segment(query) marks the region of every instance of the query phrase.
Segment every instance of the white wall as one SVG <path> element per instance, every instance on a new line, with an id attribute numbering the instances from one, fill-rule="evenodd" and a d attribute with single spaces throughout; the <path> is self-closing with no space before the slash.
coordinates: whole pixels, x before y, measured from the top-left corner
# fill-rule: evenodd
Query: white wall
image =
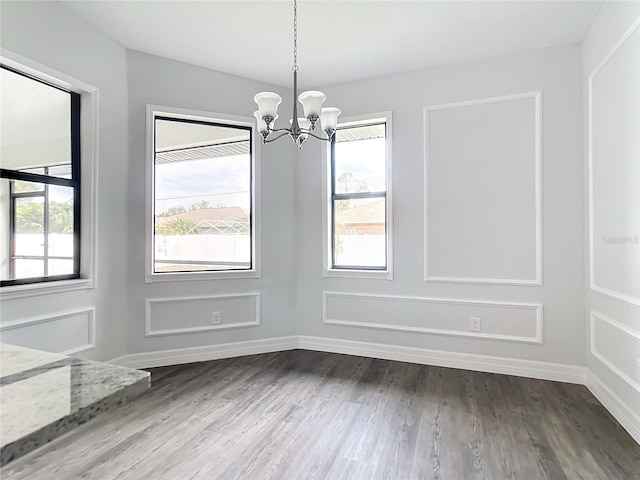
<path id="1" fill-rule="evenodd" d="M 586 364 L 589 374 L 588 384 L 598 397 L 640 442 L 640 137 L 640 90 L 640 4 L 636 2 L 605 2 L 583 42 L 584 138 L 585 192 L 585 288 Z"/>
<path id="2" fill-rule="evenodd" d="M 394 273 L 392 281 L 376 279 L 322 278 L 322 199 L 320 147 L 308 141 L 298 165 L 297 229 L 298 233 L 298 314 L 300 334 L 338 339 L 576 365 L 584 363 L 582 220 L 583 216 L 581 68 L 581 45 L 576 44 L 323 88 L 332 105 L 339 105 L 346 117 L 384 111 L 393 111 Z M 484 330 L 478 336 L 469 331 L 469 316 L 481 316 Z M 428 132 L 429 177 L 425 183 L 424 137 Z M 424 272 L 425 249 L 431 258 L 429 272 Z M 428 110 L 428 125 L 423 121 L 424 107 L 445 106 Z M 331 293 L 323 311 L 323 292 Z M 538 322 L 544 327 L 542 333 L 536 330 Z M 425 209 L 429 220 L 425 232 Z"/>
<path id="3" fill-rule="evenodd" d="M 126 352 L 127 286 L 124 280 L 127 276 L 126 255 L 129 237 L 127 219 L 122 213 L 127 210 L 126 179 L 129 173 L 127 145 L 127 94 L 125 49 L 56 2 L 2 2 L 0 6 L 1 12 L 0 27 L 2 47 L 29 60 L 98 88 L 98 114 L 99 134 L 97 197 L 98 243 L 94 289 L 47 295 L 35 295 L 25 298 L 9 300 L 3 297 L 1 304 L 1 321 L 3 328 L 12 323 L 14 328 L 2 330 L 3 341 L 32 345 L 56 351 L 75 351 L 88 349 L 82 355 L 88 358 L 103 359 L 113 358 Z M 95 349 L 90 347 L 95 336 Z M 26 322 L 23 326 L 15 323 Z"/>
<path id="4" fill-rule="evenodd" d="M 129 99 L 129 150 L 130 172 L 128 183 L 129 250 L 127 258 L 129 266 L 128 286 L 129 294 L 128 353 L 140 353 L 171 349 L 197 347 L 286 336 L 296 334 L 296 296 L 294 280 L 296 276 L 295 239 L 295 173 L 296 150 L 285 140 L 265 148 L 258 142 L 260 169 L 260 193 L 256 200 L 260 207 L 261 278 L 145 283 L 145 206 L 146 104 L 153 104 L 253 118 L 255 104 L 252 99 L 256 93 L 267 90 L 280 92 L 284 98 L 288 97 L 286 90 L 266 84 L 132 51 L 127 51 Z M 210 321 L 211 311 L 221 311 L 222 324 L 251 323 L 242 327 L 223 329 L 203 329 Z M 252 293 L 259 293 L 261 323 L 255 325 L 253 313 L 247 318 L 237 312 L 255 312 L 256 297 Z M 145 307 L 150 302 L 153 308 L 147 307 L 147 321 L 153 329 L 173 332 L 165 335 L 145 335 Z M 183 297 L 198 297 L 185 302 Z"/>

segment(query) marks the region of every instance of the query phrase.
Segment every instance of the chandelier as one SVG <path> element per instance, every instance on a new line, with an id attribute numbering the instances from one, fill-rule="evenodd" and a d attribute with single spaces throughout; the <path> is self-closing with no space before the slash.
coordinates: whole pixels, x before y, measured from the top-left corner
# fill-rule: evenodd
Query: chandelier
<path id="1" fill-rule="evenodd" d="M 257 104 L 259 110 L 253 113 L 257 121 L 257 126 L 264 144 L 272 142 L 287 135 L 301 148 L 309 135 L 319 140 L 330 141 L 336 130 L 338 116 L 342 113 L 339 108 L 329 107 L 322 108 L 322 105 L 326 98 L 325 94 L 319 91 L 305 91 L 298 96 L 297 77 L 298 70 L 297 59 L 297 0 L 294 0 L 293 17 L 293 98 L 293 113 L 289 128 L 274 128 L 274 122 L 278 117 L 277 110 L 279 105 L 282 101 L 282 97 L 276 93 L 270 92 L 262 92 L 255 95 L 254 100 Z M 304 118 L 298 118 L 298 108 L 296 98 L 302 105 L 304 113 Z M 314 133 L 319 122 L 324 135 Z"/>

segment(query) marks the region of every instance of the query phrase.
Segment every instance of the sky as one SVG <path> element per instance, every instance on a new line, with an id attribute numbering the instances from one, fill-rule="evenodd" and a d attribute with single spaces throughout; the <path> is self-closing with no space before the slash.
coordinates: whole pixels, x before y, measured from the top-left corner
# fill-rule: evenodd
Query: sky
<path id="1" fill-rule="evenodd" d="M 239 206 L 248 210 L 250 206 L 250 158 L 248 154 L 218 157 L 159 164 L 155 166 L 156 184 L 156 212 L 160 213 L 174 206 L 188 207 L 193 204 L 206 200 L 212 207 L 223 206 Z"/>
<path id="2" fill-rule="evenodd" d="M 248 210 L 250 206 L 249 188 L 250 184 L 250 159 L 248 154 L 191 160 L 159 164 L 155 166 L 156 200 L 155 212 L 161 213 L 172 207 L 181 206 L 186 208 L 205 199 L 212 207 L 223 206 L 239 206 Z M 364 182 L 369 192 L 385 191 L 385 139 L 374 139 L 339 143 L 336 147 L 336 178 L 346 172 L 353 174 L 348 183 L 349 191 L 356 191 Z"/>

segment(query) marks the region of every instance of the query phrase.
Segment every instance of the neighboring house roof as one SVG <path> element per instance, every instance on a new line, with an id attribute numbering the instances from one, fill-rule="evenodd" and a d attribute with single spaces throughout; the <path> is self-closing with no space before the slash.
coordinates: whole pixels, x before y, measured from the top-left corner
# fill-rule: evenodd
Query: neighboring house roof
<path id="1" fill-rule="evenodd" d="M 337 212 L 337 218 L 338 222 L 346 224 L 381 224 L 385 223 L 386 212 L 385 211 L 385 201 L 382 200 L 363 204 L 342 212 Z"/>
<path id="2" fill-rule="evenodd" d="M 203 221 L 213 222 L 226 221 L 232 222 L 234 221 L 241 222 L 246 221 L 248 212 L 240 207 L 221 207 L 217 208 L 208 208 L 198 209 L 170 216 L 163 217 L 157 216 L 156 219 L 156 226 L 164 226 L 173 220 L 178 218 L 191 220 L 197 224 Z"/>

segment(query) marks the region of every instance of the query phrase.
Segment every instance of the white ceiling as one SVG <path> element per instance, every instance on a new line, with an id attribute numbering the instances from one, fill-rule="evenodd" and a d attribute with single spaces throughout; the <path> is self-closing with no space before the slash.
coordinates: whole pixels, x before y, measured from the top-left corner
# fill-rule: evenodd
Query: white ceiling
<path id="1" fill-rule="evenodd" d="M 458 62 L 581 41 L 601 5 L 601 1 L 362 1 L 298 0 L 300 84 L 305 88 L 380 76 L 442 64 Z M 292 58 L 292 1 L 148 1 L 62 1 L 66 6 L 128 48 L 283 86 L 290 86 Z"/>

